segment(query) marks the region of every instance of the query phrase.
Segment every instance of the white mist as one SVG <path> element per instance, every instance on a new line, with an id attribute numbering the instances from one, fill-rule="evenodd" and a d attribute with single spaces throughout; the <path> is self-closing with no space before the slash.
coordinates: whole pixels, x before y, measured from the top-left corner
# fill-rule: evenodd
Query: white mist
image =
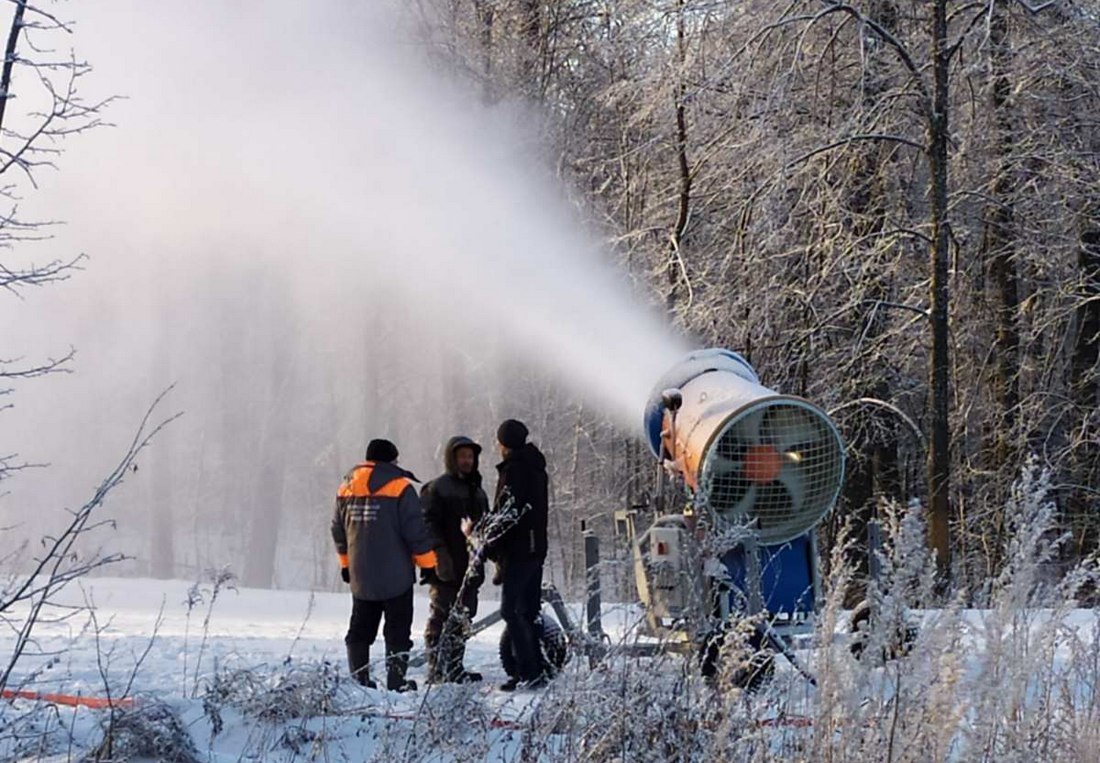
<path id="1" fill-rule="evenodd" d="M 417 411 L 446 403 L 446 389 L 433 388 L 451 354 L 467 358 L 469 368 L 493 368 L 502 354 L 514 356 L 600 408 L 625 431 L 639 432 L 646 395 L 656 380 L 687 348 L 632 296 L 628 279 L 612 267 L 539 159 L 522 107 L 485 109 L 474 96 L 429 75 L 391 21 L 355 2 L 163 2 L 101 0 L 65 10 L 79 15 L 73 45 L 96 69 L 82 86 L 93 93 L 126 95 L 107 115 L 117 126 L 71 140 L 56 172 L 39 178 L 43 190 L 28 197 L 28 213 L 67 222 L 50 242 L 30 246 L 28 260 L 88 252 L 87 270 L 67 282 L 0 305 L 8 356 L 62 353 L 70 343 L 79 348 L 73 375 L 19 386 L 16 411 L 4 413 L 1 447 L 34 460 L 53 460 L 77 478 L 61 492 L 69 503 L 88 489 L 153 395 L 171 381 L 179 384 L 172 404 L 193 419 L 216 407 L 233 408 L 218 425 L 179 428 L 189 440 L 176 448 L 188 455 L 219 448 L 219 433 L 247 427 L 262 450 L 264 437 L 323 443 L 324 431 L 344 421 L 356 443 L 371 432 L 405 434 Z M 361 409 L 368 382 L 408 398 L 402 412 Z M 329 406 L 307 415 L 310 432 L 275 428 L 289 407 L 319 404 Z M 175 478 L 196 481 L 194 502 L 202 504 L 203 467 L 175 465 Z M 263 363 L 242 362 L 235 346 L 267 348 Z M 450 434 L 426 414 L 422 425 L 432 439 Z M 408 459 L 418 468 L 433 469 L 428 452 Z M 291 485 L 288 489 L 308 497 L 317 485 Z M 56 486 L 56 472 L 27 484 Z M 400 359 L 372 368 L 383 351 Z"/>

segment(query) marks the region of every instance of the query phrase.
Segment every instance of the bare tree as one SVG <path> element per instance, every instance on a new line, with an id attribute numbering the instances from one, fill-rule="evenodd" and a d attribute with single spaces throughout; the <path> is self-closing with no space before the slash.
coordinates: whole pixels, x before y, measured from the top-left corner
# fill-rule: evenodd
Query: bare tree
<path id="1" fill-rule="evenodd" d="M 111 99 L 86 101 L 78 87 L 92 68 L 71 53 L 64 55 L 45 45 L 45 41 L 67 36 L 72 33 L 71 26 L 43 8 L 23 0 L 7 0 L 12 10 L 0 80 L 0 267 L 0 286 L 12 296 L 19 297 L 25 290 L 65 280 L 79 267 L 84 255 L 39 264 L 24 262 L 21 250 L 28 244 L 46 237 L 51 222 L 25 219 L 18 210 L 23 191 L 36 188 L 35 174 L 44 168 L 52 168 L 65 139 L 102 125 L 101 113 Z M 75 352 L 71 347 L 66 353 L 27 363 L 18 358 L 0 358 L 0 396 L 9 395 L 15 382 L 66 370 Z M 0 482 L 25 465 L 13 454 L 0 455 Z M 17 94 L 27 101 L 27 109 L 20 110 L 8 107 L 18 103 Z M 24 87 L 16 87 L 21 77 L 27 79 Z"/>
<path id="2" fill-rule="evenodd" d="M 95 547 L 90 553 L 83 547 L 95 542 L 96 531 L 115 524 L 109 520 L 101 520 L 97 511 L 133 468 L 136 458 L 175 416 L 156 423 L 153 417 L 167 390 L 154 401 L 146 412 L 129 447 L 122 458 L 85 504 L 70 514 L 69 522 L 58 534 L 42 537 L 40 551 L 32 555 L 29 569 L 8 576 L 0 585 L 0 622 L 15 634 L 12 651 L 0 669 L 0 691 L 6 687 L 16 666 L 32 643 L 33 630 L 46 618 L 65 618 L 73 615 L 74 607 L 58 604 L 58 596 L 69 584 L 105 566 L 116 563 L 125 558 L 122 554 L 104 552 Z"/>
<path id="3" fill-rule="evenodd" d="M 0 82 L 0 201 L 5 206 L 0 215 L 0 286 L 17 299 L 25 290 L 67 279 L 78 267 L 84 255 L 40 264 L 25 264 L 23 252 L 48 235 L 51 222 L 28 220 L 20 215 L 19 204 L 23 191 L 36 188 L 36 174 L 44 168 L 53 168 L 65 139 L 103 125 L 100 115 L 111 99 L 85 101 L 78 87 L 92 68 L 73 54 L 60 54 L 45 42 L 68 37 L 72 27 L 45 9 L 24 0 L 8 0 L 12 13 Z M 59 603 L 58 596 L 71 582 L 124 558 L 122 554 L 105 551 L 98 544 L 97 531 L 114 525 L 98 510 L 135 465 L 136 457 L 171 419 L 154 423 L 153 416 L 165 393 L 161 393 L 146 413 L 127 451 L 82 507 L 68 512 L 69 518 L 60 531 L 43 537 L 37 550 L 26 543 L 5 553 L 1 560 L 12 570 L 0 583 L 0 622 L 15 635 L 13 648 L 0 667 L 0 690 L 8 685 L 18 664 L 32 646 L 34 629 L 46 619 L 70 617 L 75 610 Z M 0 361 L 0 386 L 67 370 L 74 353 L 71 348 L 67 353 L 38 362 Z M 25 467 L 13 454 L 0 457 L 0 481 Z M 0 390 L 0 396 L 12 393 L 11 386 Z M 22 109 L 11 108 L 22 101 L 28 105 Z"/>

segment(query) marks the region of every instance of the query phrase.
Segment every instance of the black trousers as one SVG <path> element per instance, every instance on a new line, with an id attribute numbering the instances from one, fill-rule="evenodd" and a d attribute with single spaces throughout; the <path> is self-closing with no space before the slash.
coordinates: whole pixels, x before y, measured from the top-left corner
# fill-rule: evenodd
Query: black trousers
<path id="1" fill-rule="evenodd" d="M 530 680 L 538 677 L 544 671 L 535 623 L 541 608 L 541 590 L 543 567 L 543 560 L 538 558 L 522 559 L 508 559 L 503 564 L 501 599 L 501 614 L 511 634 L 521 680 Z"/>
<path id="2" fill-rule="evenodd" d="M 383 632 L 387 655 L 408 652 L 412 649 L 411 630 L 413 615 L 413 589 L 411 586 L 406 592 L 390 599 L 378 601 L 371 601 L 353 598 L 353 607 L 348 631 L 345 637 L 346 645 L 361 644 L 369 646 L 376 640 L 381 622 L 384 616 L 385 621 Z"/>

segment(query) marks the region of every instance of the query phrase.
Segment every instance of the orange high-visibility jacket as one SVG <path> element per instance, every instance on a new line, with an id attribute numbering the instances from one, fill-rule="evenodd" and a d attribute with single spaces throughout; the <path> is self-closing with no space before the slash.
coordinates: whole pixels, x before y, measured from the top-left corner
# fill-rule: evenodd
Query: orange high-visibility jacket
<path id="1" fill-rule="evenodd" d="M 407 591 L 414 584 L 414 564 L 427 568 L 435 567 L 433 539 L 423 517 L 419 498 L 408 473 L 393 464 L 382 462 L 366 462 L 356 466 L 347 474 L 338 491 L 332 525 L 332 533 L 341 564 L 349 569 L 351 590 L 355 598 L 378 601 L 393 598 Z"/>

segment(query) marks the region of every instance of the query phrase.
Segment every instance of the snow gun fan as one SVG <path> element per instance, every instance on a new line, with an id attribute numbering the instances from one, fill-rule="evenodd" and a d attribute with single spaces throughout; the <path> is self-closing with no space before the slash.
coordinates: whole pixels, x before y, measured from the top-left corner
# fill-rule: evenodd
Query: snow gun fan
<path id="1" fill-rule="evenodd" d="M 844 445 L 834 425 L 825 413 L 802 398 L 780 395 L 761 385 L 752 367 L 741 356 L 728 350 L 714 349 L 692 352 L 661 379 L 650 397 L 645 424 L 652 452 L 682 475 L 700 506 L 725 523 L 750 528 L 758 545 L 784 544 L 814 528 L 833 506 L 841 486 L 844 469 Z"/>

